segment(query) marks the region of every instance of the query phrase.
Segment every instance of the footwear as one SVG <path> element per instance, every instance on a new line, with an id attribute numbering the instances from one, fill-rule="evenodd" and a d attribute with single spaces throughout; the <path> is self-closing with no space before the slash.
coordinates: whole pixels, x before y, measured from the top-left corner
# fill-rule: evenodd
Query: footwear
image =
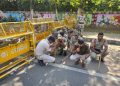
<path id="1" fill-rule="evenodd" d="M 62 55 L 63 53 L 63 51 L 60 51 L 58 55 Z"/>
<path id="2" fill-rule="evenodd" d="M 63 54 L 63 56 L 66 56 L 67 55 L 67 51 L 64 51 Z"/>
<path id="3" fill-rule="evenodd" d="M 102 60 L 100 61 L 104 63 L 105 62 L 104 59 L 100 59 Z"/>
<path id="4" fill-rule="evenodd" d="M 42 66 L 46 66 L 46 64 L 42 61 L 44 60 L 38 60 L 39 65 Z"/>
<path id="5" fill-rule="evenodd" d="M 77 65 L 79 64 L 80 60 L 79 58 L 74 64 Z"/>
<path id="6" fill-rule="evenodd" d="M 101 58 L 101 62 L 105 62 L 103 58 Z M 100 56 L 99 59 L 100 61 Z"/>

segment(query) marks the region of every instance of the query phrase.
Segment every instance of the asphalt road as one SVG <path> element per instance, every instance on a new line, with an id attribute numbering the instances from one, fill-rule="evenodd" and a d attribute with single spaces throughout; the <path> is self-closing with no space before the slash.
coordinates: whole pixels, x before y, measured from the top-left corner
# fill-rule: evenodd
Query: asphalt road
<path id="1" fill-rule="evenodd" d="M 68 66 L 60 64 L 50 64 L 44 67 L 39 66 L 36 62 L 31 64 L 30 65 L 25 67 L 24 69 L 19 72 L 14 73 L 0 81 L 0 86 L 119 86 L 120 84 L 120 79 L 118 78 L 119 79 L 112 77 L 109 78 L 109 77 L 105 75 L 95 74 L 91 72 L 93 71 L 91 71 L 80 69 L 73 67 Z"/>
<path id="2" fill-rule="evenodd" d="M 120 51 L 119 53 L 120 46 L 116 46 L 110 45 L 109 48 L 109 55 L 105 58 L 106 62 L 105 63 L 101 63 L 100 69 L 98 71 L 97 69 L 98 65 L 98 61 L 93 61 L 84 69 L 79 65 L 74 65 L 74 62 L 69 60 L 69 58 L 66 59 L 66 63 L 64 64 L 61 63 L 61 61 L 64 57 L 62 56 L 58 56 L 56 59 L 56 63 L 54 64 L 48 64 L 47 66 L 43 67 L 39 66 L 37 62 L 38 61 L 35 61 L 21 69 L 21 71 L 18 71 L 8 76 L 1 80 L 0 81 L 0 86 L 120 86 L 120 61 L 119 57 L 120 55 Z"/>

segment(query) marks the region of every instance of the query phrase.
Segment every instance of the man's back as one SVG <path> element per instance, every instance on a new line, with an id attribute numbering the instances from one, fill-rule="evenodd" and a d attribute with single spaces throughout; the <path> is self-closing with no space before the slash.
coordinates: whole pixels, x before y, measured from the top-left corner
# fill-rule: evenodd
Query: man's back
<path id="1" fill-rule="evenodd" d="M 37 46 L 35 51 L 36 55 L 42 55 L 46 53 L 46 52 L 49 48 L 49 43 L 47 39 L 44 39 L 40 41 Z"/>

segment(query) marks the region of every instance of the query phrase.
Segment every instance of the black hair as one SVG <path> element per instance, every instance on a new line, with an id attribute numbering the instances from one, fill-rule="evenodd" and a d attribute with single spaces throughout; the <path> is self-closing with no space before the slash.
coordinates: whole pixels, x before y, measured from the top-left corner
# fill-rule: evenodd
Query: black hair
<path id="1" fill-rule="evenodd" d="M 78 43 L 81 44 L 85 43 L 84 42 L 84 40 L 80 39 L 78 39 Z"/>
<path id="2" fill-rule="evenodd" d="M 55 42 L 55 38 L 53 36 L 49 36 L 51 37 L 48 37 L 48 41 Z"/>
<path id="3" fill-rule="evenodd" d="M 98 35 L 104 35 L 104 33 L 103 32 L 99 32 Z"/>
<path id="4" fill-rule="evenodd" d="M 61 35 L 64 36 L 64 32 L 60 32 Z"/>

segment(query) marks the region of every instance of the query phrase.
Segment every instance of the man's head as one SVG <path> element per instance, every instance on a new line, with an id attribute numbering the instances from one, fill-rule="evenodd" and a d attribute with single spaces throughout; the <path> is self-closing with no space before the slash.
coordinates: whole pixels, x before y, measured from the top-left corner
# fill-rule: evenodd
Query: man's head
<path id="1" fill-rule="evenodd" d="M 60 32 L 60 35 L 63 36 L 64 36 L 65 33 L 64 32 Z"/>
<path id="2" fill-rule="evenodd" d="M 99 32 L 101 33 L 98 33 L 98 40 L 101 41 L 102 40 L 104 35 L 103 32 Z"/>
<path id="3" fill-rule="evenodd" d="M 82 39 L 78 39 L 78 42 L 80 46 L 83 46 L 84 44 L 84 40 Z"/>
<path id="4" fill-rule="evenodd" d="M 48 37 L 48 40 L 50 44 L 55 42 L 55 38 L 53 36 L 49 36 L 51 37 Z"/>

